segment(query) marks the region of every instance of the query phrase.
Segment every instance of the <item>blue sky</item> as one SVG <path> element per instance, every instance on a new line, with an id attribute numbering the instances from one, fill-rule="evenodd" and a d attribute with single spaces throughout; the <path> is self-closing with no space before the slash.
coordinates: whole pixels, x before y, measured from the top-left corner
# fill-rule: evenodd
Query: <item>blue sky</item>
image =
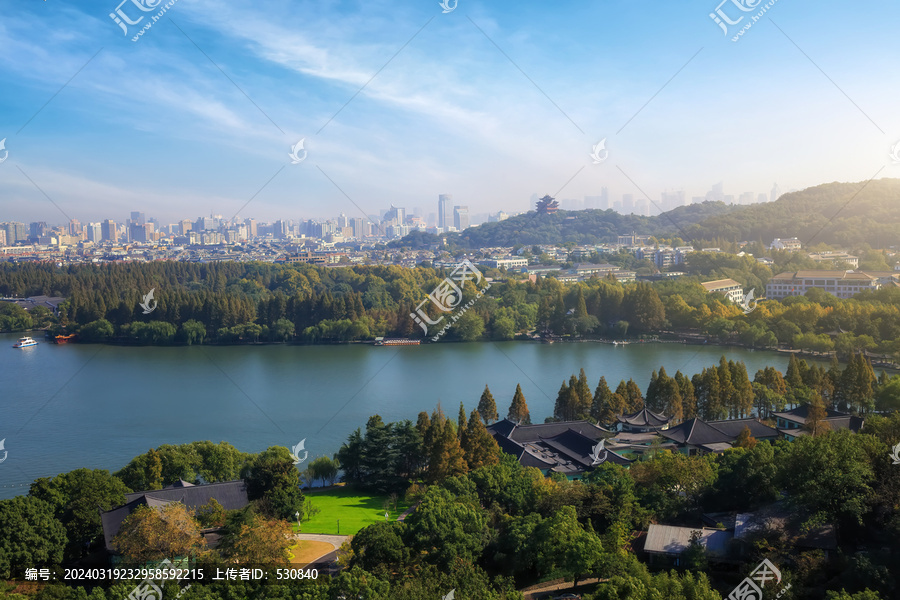
<path id="1" fill-rule="evenodd" d="M 896 28 L 900 4 L 879 0 L 864 4 L 780 0 L 735 44 L 709 17 L 717 1 L 560 0 L 555 2 L 459 0 L 456 9 L 444 15 L 437 0 L 348 2 L 179 0 L 135 43 L 130 39 L 150 18 L 124 32 L 109 17 L 119 0 L 0 0 L 0 135 L 10 156 L 0 167 L 0 220 L 65 222 L 64 214 L 84 222 L 110 218 L 122 221 L 135 209 L 166 223 L 212 213 L 269 220 L 328 217 L 342 211 L 351 217 L 395 205 L 435 212 L 438 193 L 449 193 L 473 213 L 526 210 L 533 193 L 580 199 L 607 186 L 614 200 L 626 193 L 658 201 L 661 190 L 683 188 L 688 197 L 703 195 L 715 182 L 724 181 L 726 194 L 768 192 L 776 181 L 784 191 L 829 182 L 900 176 L 888 153 L 900 137 Z M 591 146 L 606 137 L 609 159 L 593 165 Z M 294 166 L 287 153 L 304 137 L 307 159 Z M 128 0 L 121 9 L 133 19 L 143 14 Z M 721 9 L 734 18 L 742 13 L 729 1 Z"/>

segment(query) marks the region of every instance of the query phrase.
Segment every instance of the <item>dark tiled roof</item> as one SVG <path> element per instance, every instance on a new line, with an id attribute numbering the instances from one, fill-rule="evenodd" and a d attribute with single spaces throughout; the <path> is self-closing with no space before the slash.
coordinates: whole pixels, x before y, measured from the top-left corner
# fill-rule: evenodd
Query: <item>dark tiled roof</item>
<path id="1" fill-rule="evenodd" d="M 635 426 L 652 427 L 662 427 L 671 421 L 671 417 L 667 417 L 663 415 L 653 412 L 644 407 L 642 410 L 630 415 L 621 415 L 617 417 L 618 422 Z"/>
<path id="2" fill-rule="evenodd" d="M 124 519 L 140 505 L 146 505 L 157 509 L 173 502 L 181 502 L 192 509 L 202 506 L 212 499 L 217 500 L 225 510 L 237 510 L 245 507 L 249 503 L 246 483 L 241 480 L 197 486 L 181 480 L 163 490 L 151 490 L 125 494 L 126 504 L 100 514 L 103 528 L 106 548 L 112 550 L 110 544 L 112 539 L 118 532 Z"/>
<path id="3" fill-rule="evenodd" d="M 658 433 L 663 436 L 675 442 L 698 446 L 726 442 L 732 442 L 735 438 L 697 418 L 685 421 L 678 425 L 667 430 L 663 430 Z"/>
<path id="4" fill-rule="evenodd" d="M 505 437 L 509 437 L 510 433 L 516 428 L 516 424 L 508 419 L 504 419 L 492 424 L 487 427 L 488 431 L 492 433 L 498 433 Z"/>
<path id="5" fill-rule="evenodd" d="M 759 439 L 774 438 L 778 438 L 778 430 L 762 423 L 755 419 L 740 419 L 716 421 L 709 421 L 708 424 L 736 439 L 745 427 L 750 429 L 750 432 L 753 437 Z"/>
<path id="6" fill-rule="evenodd" d="M 802 405 L 788 411 L 773 413 L 775 417 L 778 417 L 797 422 L 804 422 L 808 416 L 809 406 L 808 404 L 806 405 Z M 825 408 L 826 417 L 849 416 L 848 413 L 840 412 L 829 408 Z"/>
<path id="7" fill-rule="evenodd" d="M 545 438 L 555 437 L 569 430 L 573 430 L 595 441 L 608 436 L 610 431 L 585 421 L 569 421 L 567 422 L 561 422 L 530 425 L 519 425 L 512 431 L 509 437 L 518 442 L 524 442 L 535 441 Z"/>

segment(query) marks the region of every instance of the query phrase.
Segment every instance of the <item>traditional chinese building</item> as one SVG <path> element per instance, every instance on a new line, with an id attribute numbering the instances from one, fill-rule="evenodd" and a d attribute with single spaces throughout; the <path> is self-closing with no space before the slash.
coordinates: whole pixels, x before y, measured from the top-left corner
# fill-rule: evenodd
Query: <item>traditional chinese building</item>
<path id="1" fill-rule="evenodd" d="M 645 407 L 642 410 L 630 415 L 621 415 L 617 417 L 617 423 L 616 427 L 618 431 L 632 433 L 646 433 L 657 432 L 661 430 L 668 429 L 672 418 L 651 411 Z"/>
<path id="2" fill-rule="evenodd" d="M 537 214 L 551 214 L 557 212 L 559 209 L 559 205 L 556 200 L 548 195 L 546 195 L 538 201 L 536 207 Z"/>
<path id="3" fill-rule="evenodd" d="M 574 421 L 528 425 L 518 425 L 511 421 L 505 419 L 486 427 L 503 451 L 516 457 L 523 466 L 536 467 L 546 475 L 553 473 L 561 473 L 572 479 L 578 479 L 581 475 L 606 462 L 627 467 L 632 461 L 611 450 L 603 449 L 595 451 L 601 441 L 611 437 L 610 431 L 586 421 Z"/>

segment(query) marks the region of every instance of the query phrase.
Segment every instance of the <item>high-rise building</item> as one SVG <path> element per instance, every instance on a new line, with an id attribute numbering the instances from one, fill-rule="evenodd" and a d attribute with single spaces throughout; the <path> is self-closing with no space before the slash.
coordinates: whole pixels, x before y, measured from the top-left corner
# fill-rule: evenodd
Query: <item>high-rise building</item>
<path id="1" fill-rule="evenodd" d="M 776 201 L 781 194 L 781 192 L 780 187 L 776 184 L 778 183 L 774 183 L 772 189 L 770 193 L 770 201 L 772 202 Z"/>
<path id="2" fill-rule="evenodd" d="M 470 224 L 468 206 L 454 206 L 454 227 L 460 232 L 468 228 Z"/>
<path id="3" fill-rule="evenodd" d="M 193 223 L 188 219 L 180 221 L 180 235 L 185 236 L 193 229 Z"/>
<path id="4" fill-rule="evenodd" d="M 87 227 L 87 232 L 88 240 L 95 243 L 100 243 L 102 240 L 102 230 L 101 223 L 90 223 Z"/>
<path id="5" fill-rule="evenodd" d="M 764 203 L 768 201 L 768 196 L 764 193 L 760 193 L 757 198 L 757 202 L 760 203 Z"/>
<path id="6" fill-rule="evenodd" d="M 404 224 L 406 219 L 406 213 L 405 208 L 391 205 L 390 209 L 386 211 L 382 220 L 383 223 L 394 223 L 398 225 Z"/>
<path id="7" fill-rule="evenodd" d="M 147 241 L 145 226 L 132 220 L 130 223 L 128 230 L 128 238 L 130 242 L 138 242 L 142 243 Z"/>
<path id="8" fill-rule="evenodd" d="M 250 239 L 255 239 L 258 235 L 258 228 L 256 220 L 251 218 L 245 219 L 245 223 L 247 227 L 247 234 Z"/>
<path id="9" fill-rule="evenodd" d="M 29 226 L 29 239 L 38 239 L 46 234 L 50 230 L 46 222 L 32 222 Z"/>
<path id="10" fill-rule="evenodd" d="M 0 224 L 0 226 L 6 233 L 7 245 L 14 245 L 20 241 L 28 241 L 28 230 L 24 223 L 14 222 L 8 222 L 6 223 Z"/>
<path id="11" fill-rule="evenodd" d="M 634 211 L 635 206 L 634 203 L 634 198 L 632 194 L 624 194 L 622 198 L 622 210 L 621 214 L 625 215 L 632 214 Z"/>
<path id="12" fill-rule="evenodd" d="M 354 238 L 361 239 L 369 235 L 370 228 L 367 219 L 359 218 L 351 218 L 352 234 Z"/>
<path id="13" fill-rule="evenodd" d="M 131 211 L 131 222 L 138 225 L 142 226 L 146 223 L 145 213 L 137 211 Z"/>
<path id="14" fill-rule="evenodd" d="M 445 231 L 453 224 L 452 195 L 444 194 L 439 195 L 438 208 L 438 213 L 437 217 L 438 221 L 437 226 Z"/>
<path id="15" fill-rule="evenodd" d="M 118 233 L 116 223 L 112 220 L 106 220 L 101 222 L 101 229 L 102 241 L 108 241 L 114 243 L 118 243 Z"/>

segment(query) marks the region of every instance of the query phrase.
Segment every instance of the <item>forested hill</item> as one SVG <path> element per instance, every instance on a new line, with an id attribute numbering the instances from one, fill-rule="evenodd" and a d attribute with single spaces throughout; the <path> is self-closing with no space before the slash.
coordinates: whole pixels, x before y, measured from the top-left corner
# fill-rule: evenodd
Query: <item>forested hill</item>
<path id="1" fill-rule="evenodd" d="M 824 243 L 847 247 L 866 243 L 878 248 L 900 244 L 900 179 L 881 179 L 869 182 L 824 184 L 784 195 L 774 202 L 735 208 L 721 214 L 712 215 L 700 222 L 685 228 L 690 239 L 712 239 L 717 238 L 733 241 L 749 240 L 770 243 L 773 238 L 797 237 L 805 243 Z"/>
<path id="2" fill-rule="evenodd" d="M 451 235 L 451 240 L 462 246 L 471 248 L 542 244 L 562 244 L 568 242 L 583 244 L 615 242 L 619 234 L 632 233 L 661 236 L 679 235 L 679 228 L 685 228 L 734 209 L 720 202 L 706 202 L 701 204 L 680 207 L 660 216 L 648 217 L 633 215 L 621 215 L 611 210 L 560 211 L 554 214 L 538 215 L 535 211 L 513 217 L 501 222 L 487 223 L 466 230 L 457 236 Z"/>
<path id="3" fill-rule="evenodd" d="M 900 244 L 900 179 L 882 179 L 869 182 L 845 183 L 833 182 L 782 195 L 776 202 L 743 206 L 727 205 L 720 202 L 706 202 L 678 208 L 658 216 L 621 215 L 611 210 L 560 211 L 554 214 L 542 215 L 532 212 L 510 218 L 502 222 L 488 223 L 446 236 L 451 243 L 466 248 L 565 243 L 585 244 L 615 242 L 618 235 L 633 232 L 660 237 L 682 237 L 687 243 L 713 240 L 731 242 L 762 240 L 767 245 L 774 238 L 797 237 L 806 244 L 823 243 L 853 248 L 865 243 L 879 248 Z M 438 237 L 416 232 L 392 245 L 417 247 L 435 243 Z"/>

